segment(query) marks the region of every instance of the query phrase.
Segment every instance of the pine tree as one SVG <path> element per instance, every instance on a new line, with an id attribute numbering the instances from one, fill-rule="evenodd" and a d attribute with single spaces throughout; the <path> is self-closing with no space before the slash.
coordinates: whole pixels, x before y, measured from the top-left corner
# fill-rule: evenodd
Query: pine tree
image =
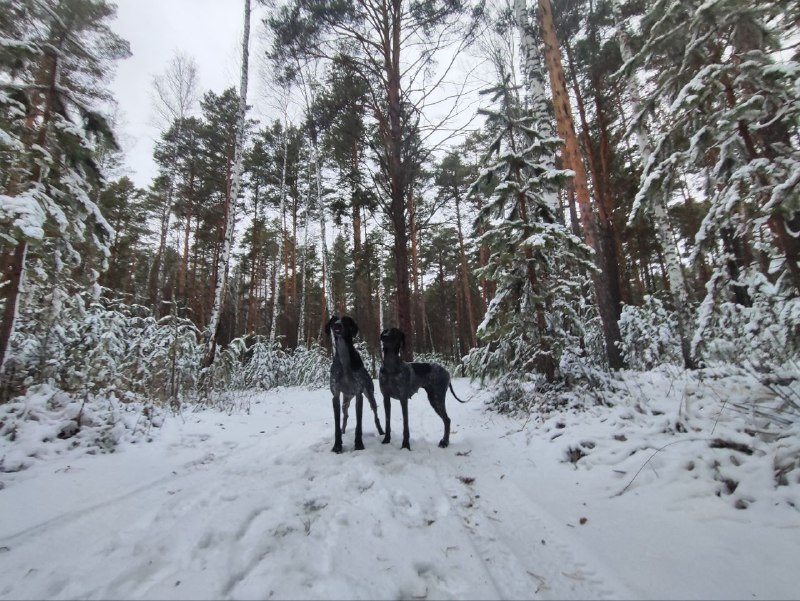
<path id="1" fill-rule="evenodd" d="M 133 294 L 137 287 L 135 276 L 137 269 L 145 259 L 146 250 L 142 242 L 148 232 L 146 211 L 143 200 L 144 192 L 136 188 L 134 184 L 126 175 L 107 185 L 100 195 L 98 202 L 100 209 L 112 228 L 113 234 L 109 244 L 108 268 L 101 276 L 100 283 L 111 292 L 114 297 Z"/>
<path id="2" fill-rule="evenodd" d="M 198 89 L 197 66 L 193 59 L 182 54 L 175 54 L 164 73 L 154 77 L 153 84 L 156 99 L 154 107 L 159 119 L 166 129 L 164 135 L 165 141 L 170 137 L 175 138 L 175 143 L 167 153 L 162 149 L 157 159 L 167 182 L 158 217 L 160 228 L 159 243 L 151 266 L 149 286 L 154 314 L 160 314 L 161 308 L 164 262 L 169 226 L 174 207 L 175 181 L 180 140 L 185 137 L 183 130 L 185 126 L 191 127 L 192 123 L 186 123 L 197 100 Z"/>
<path id="3" fill-rule="evenodd" d="M 46 279 L 54 294 L 65 286 L 67 277 L 77 276 L 78 291 L 94 284 L 106 260 L 113 231 L 92 199 L 92 189 L 103 181 L 94 159 L 99 145 L 114 143 L 106 118 L 94 108 L 108 97 L 102 85 L 113 61 L 130 55 L 128 44 L 108 29 L 108 21 L 115 15 L 115 7 L 103 0 L 25 1 L 1 1 L 0 12 L 11 17 L 0 20 L 5 30 L 0 31 L 0 163 L 5 167 L 0 198 L 0 223 L 4 232 L 0 246 L 0 269 L 2 273 L 3 315 L 0 324 L 0 367 L 6 361 L 26 275 L 30 275 L 29 260 L 40 261 L 50 267 L 34 272 Z"/>
<path id="4" fill-rule="evenodd" d="M 455 216 L 460 272 L 461 288 L 460 292 L 465 308 L 465 319 L 467 327 L 466 338 L 469 348 L 477 347 L 477 340 L 475 334 L 477 329 L 476 312 L 473 307 L 473 298 L 471 280 L 472 274 L 465 242 L 465 237 L 462 225 L 463 221 L 467 194 L 469 185 L 475 180 L 476 175 L 470 167 L 462 161 L 460 155 L 455 152 L 446 156 L 439 165 L 435 178 L 440 198 L 452 200 Z"/>
<path id="5" fill-rule="evenodd" d="M 561 144 L 560 138 L 543 137 L 534 125 L 534 119 L 521 108 L 516 89 L 510 85 L 510 77 L 506 74 L 501 83 L 489 91 L 498 108 L 484 111 L 487 117 L 487 126 L 496 136 L 487 153 L 485 168 L 473 186 L 474 191 L 486 194 L 488 199 L 479 216 L 487 229 L 480 240 L 489 246 L 488 265 L 478 272 L 496 283 L 496 292 L 478 329 L 478 335 L 487 345 L 470 353 L 469 362 L 481 376 L 496 376 L 506 373 L 513 378 L 523 377 L 527 373 L 540 373 L 549 381 L 557 379 L 559 359 L 564 349 L 577 344 L 584 331 L 579 314 L 589 274 L 595 269 L 591 260 L 591 250 L 559 222 L 548 201 L 554 191 L 568 182 L 571 175 L 569 171 L 554 169 L 541 159 L 552 155 Z"/>

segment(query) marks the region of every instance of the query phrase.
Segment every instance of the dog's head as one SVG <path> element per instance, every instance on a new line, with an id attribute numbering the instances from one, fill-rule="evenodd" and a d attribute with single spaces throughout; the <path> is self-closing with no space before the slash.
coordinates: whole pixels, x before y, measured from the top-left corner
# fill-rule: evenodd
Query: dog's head
<path id="1" fill-rule="evenodd" d="M 384 353 L 391 353 L 401 355 L 404 349 L 405 343 L 405 335 L 399 328 L 391 328 L 385 329 L 381 332 L 380 339 Z"/>
<path id="2" fill-rule="evenodd" d="M 326 333 L 335 337 L 343 337 L 346 339 L 352 339 L 359 331 L 358 327 L 355 321 L 348 316 L 333 316 L 331 318 L 326 326 Z"/>

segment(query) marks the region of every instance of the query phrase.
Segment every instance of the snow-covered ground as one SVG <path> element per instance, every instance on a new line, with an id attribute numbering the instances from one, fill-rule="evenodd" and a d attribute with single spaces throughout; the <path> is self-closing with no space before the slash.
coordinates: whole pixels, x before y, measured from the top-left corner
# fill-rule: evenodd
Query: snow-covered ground
<path id="1" fill-rule="evenodd" d="M 453 423 L 450 448 L 437 448 L 443 426 L 420 392 L 410 402 L 411 453 L 400 449 L 402 424 L 398 403 L 393 401 L 393 442 L 382 446 L 367 408 L 364 421 L 366 450 L 353 451 L 354 406 L 342 455 L 332 454 L 333 432 L 330 394 L 325 390 L 286 389 L 240 397 L 241 411 L 208 410 L 169 415 L 148 441 L 122 442 L 113 453 L 86 454 L 84 446 L 67 452 L 65 441 L 34 443 L 51 426 L 43 415 L 26 421 L 17 405 L 17 432 L 0 440 L 0 599 L 796 599 L 800 593 L 800 492 L 797 430 L 774 442 L 744 433 L 753 418 L 735 409 L 739 398 L 753 398 L 751 384 L 729 380 L 725 388 L 664 370 L 632 377 L 615 393 L 589 395 L 586 410 L 565 408 L 545 419 L 511 418 L 485 409 L 486 392 L 465 378 L 453 381 L 458 395 L 471 400 L 462 406 L 448 395 L 448 409 Z M 781 487 L 775 484 L 776 471 L 784 475 Z"/>

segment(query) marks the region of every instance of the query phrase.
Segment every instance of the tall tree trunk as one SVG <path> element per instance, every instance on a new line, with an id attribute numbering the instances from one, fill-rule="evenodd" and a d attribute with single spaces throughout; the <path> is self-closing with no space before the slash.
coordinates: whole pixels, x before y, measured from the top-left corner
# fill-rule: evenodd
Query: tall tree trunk
<path id="1" fill-rule="evenodd" d="M 202 309 L 202 299 L 205 295 L 201 294 L 198 284 L 199 254 L 199 245 L 195 243 L 192 247 L 192 254 L 190 264 L 190 271 L 191 277 L 189 289 L 187 296 L 194 300 L 191 306 L 195 315 L 196 323 L 205 323 L 205 315 Z M 201 222 L 200 215 L 198 214 L 194 216 L 195 222 L 194 232 L 200 231 Z"/>
<path id="2" fill-rule="evenodd" d="M 689 296 L 679 256 L 669 229 L 669 219 L 666 208 L 666 199 L 660 194 L 652 201 L 652 212 L 650 216 L 666 265 L 670 295 L 678 318 L 678 327 L 684 365 L 688 369 L 696 368 L 696 362 L 691 352 L 690 336 L 691 322 Z M 629 37 L 622 19 L 618 0 L 612 0 L 612 9 L 618 42 L 623 60 L 627 62 L 632 58 L 632 54 Z M 651 146 L 642 122 L 635 129 L 637 141 L 642 158 L 642 164 L 646 165 L 652 154 Z M 632 100 L 634 113 L 641 112 L 641 101 L 636 82 L 628 78 L 628 87 Z"/>
<path id="3" fill-rule="evenodd" d="M 364 260 L 364 254 L 361 236 L 362 223 L 361 212 L 361 207 L 354 201 L 351 208 L 353 236 L 353 261 L 354 313 L 357 323 L 361 322 L 365 308 L 365 292 L 363 268 Z"/>
<path id="4" fill-rule="evenodd" d="M 351 209 L 353 234 L 354 298 L 354 315 L 357 323 L 361 324 L 362 332 L 366 330 L 368 325 L 365 321 L 369 312 L 365 272 L 365 254 L 362 239 L 362 225 L 361 186 L 359 182 L 359 156 L 358 141 L 354 138 L 351 143 L 350 156 L 350 179 L 352 183 Z"/>
<path id="5" fill-rule="evenodd" d="M 494 297 L 495 287 L 493 282 L 482 275 L 479 282 L 481 297 L 481 309 L 483 314 L 485 314 L 489 305 L 490 299 Z M 482 242 L 479 248 L 479 254 L 478 259 L 479 263 L 479 267 L 482 271 L 488 265 L 489 257 L 489 249 L 486 243 Z M 478 238 L 481 239 L 486 232 L 487 228 L 485 220 L 481 220 L 477 225 L 477 230 Z M 483 202 L 480 195 L 477 195 L 477 210 L 479 214 L 483 208 Z"/>
<path id="6" fill-rule="evenodd" d="M 311 341 L 305 332 L 306 308 L 306 300 L 307 296 L 306 285 L 306 273 L 308 250 L 308 214 L 303 225 L 304 234 L 302 250 L 303 253 L 300 267 L 301 271 L 301 281 L 300 285 L 301 289 L 301 296 L 298 308 L 299 313 L 298 318 L 297 331 L 298 345 L 302 343 L 306 348 Z M 310 206 L 311 194 L 311 187 L 310 183 L 312 166 L 309 163 L 309 182 L 306 206 Z"/>
<path id="7" fill-rule="evenodd" d="M 401 15 L 403 7 L 401 0 L 391 0 L 390 5 L 389 27 L 383 47 L 389 50 L 385 57 L 385 70 L 387 77 L 388 131 L 384 131 L 384 143 L 387 149 L 390 191 L 390 220 L 394 235 L 394 246 L 397 324 L 405 334 L 404 360 L 410 361 L 413 357 L 413 327 L 411 313 L 411 298 L 409 277 L 408 234 L 406 218 L 406 188 L 408 184 L 402 157 L 403 129 L 402 125 L 400 52 L 401 48 Z"/>
<path id="8" fill-rule="evenodd" d="M 297 228 L 299 204 L 298 194 L 293 195 L 292 210 L 292 231 L 290 243 L 291 245 L 291 275 L 289 288 L 290 292 L 290 303 L 285 309 L 287 314 L 290 318 L 289 324 L 290 328 L 287 328 L 287 341 L 291 349 L 298 345 L 299 340 L 296 336 L 296 329 L 290 326 L 296 326 L 298 309 L 297 304 Z"/>
<path id="9" fill-rule="evenodd" d="M 412 317 L 411 322 L 416 331 L 423 332 L 422 323 L 417 324 L 417 320 L 421 320 L 420 315 L 424 316 L 426 309 L 424 306 L 424 298 L 421 292 L 420 284 L 419 261 L 418 251 L 419 245 L 419 234 L 416 207 L 413 186 L 408 186 L 408 201 L 409 231 L 411 251 L 411 284 L 412 304 L 411 313 Z"/>
<path id="10" fill-rule="evenodd" d="M 323 294 L 323 303 L 324 315 L 332 316 L 334 313 L 334 299 L 331 280 L 329 271 L 330 261 L 327 243 L 327 233 L 324 201 L 322 195 L 322 186 L 321 163 L 317 141 L 315 133 L 312 137 L 314 155 L 315 179 L 316 187 L 316 195 L 318 206 L 318 214 L 320 230 L 322 262 Z M 324 327 L 324 323 L 322 323 L 320 332 Z M 324 319 L 321 321 L 325 322 L 328 320 Z"/>
<path id="11" fill-rule="evenodd" d="M 574 63 L 569 43 L 564 45 L 570 69 L 573 91 L 575 95 L 581 127 L 584 150 L 586 154 L 598 215 L 598 227 L 606 261 L 606 272 L 614 278 L 611 288 L 615 306 L 620 308 L 623 301 L 630 303 L 630 295 L 624 292 L 627 287 L 622 276 L 624 272 L 624 258 L 621 251 L 622 246 L 613 217 L 614 202 L 609 190 L 608 173 L 604 163 L 602 149 L 607 147 L 607 133 L 603 126 L 604 113 L 599 99 L 600 93 L 599 82 L 593 79 L 595 93 L 596 119 L 601 131 L 601 149 L 599 157 L 591 140 L 590 129 L 587 119 L 584 102 L 575 71 Z"/>
<path id="12" fill-rule="evenodd" d="M 214 298 L 209 323 L 206 329 L 206 348 L 203 366 L 208 368 L 213 362 L 215 357 L 223 299 L 227 290 L 228 266 L 231 249 L 233 245 L 235 203 L 239 194 L 243 164 L 243 151 L 245 134 L 247 101 L 248 73 L 250 18 L 250 0 L 244 0 L 244 30 L 242 42 L 242 62 L 238 114 L 238 127 L 235 145 L 233 176 L 226 204 L 228 215 L 225 225 L 225 233 L 221 257 L 221 267 L 218 271 L 214 294 Z"/>
<path id="13" fill-rule="evenodd" d="M 192 211 L 192 204 L 194 193 L 194 169 L 191 167 L 189 179 L 189 186 L 186 199 L 186 212 L 184 228 L 184 232 L 183 251 L 177 276 L 177 297 L 183 305 L 184 311 L 187 305 L 187 296 L 186 291 L 188 266 L 189 260 Z"/>
<path id="14" fill-rule="evenodd" d="M 574 183 L 576 197 L 580 210 L 580 218 L 585 241 L 595 252 L 595 259 L 600 271 L 593 271 L 592 276 L 598 308 L 602 323 L 608 361 L 611 368 L 616 369 L 623 367 L 623 361 L 619 346 L 621 339 L 617 317 L 620 311 L 615 305 L 611 287 L 612 281 L 608 273 L 603 246 L 599 241 L 597 224 L 591 203 L 586 174 L 575 131 L 563 67 L 561 61 L 559 45 L 554 24 L 550 0 L 539 0 L 539 10 L 545 45 L 545 57 L 550 79 L 558 131 L 565 144 L 563 155 L 565 166 L 575 172 Z"/>
<path id="15" fill-rule="evenodd" d="M 175 140 L 168 166 L 166 188 L 162 202 L 159 243 L 148 276 L 148 289 L 152 310 L 156 316 L 161 315 L 164 278 L 164 266 L 169 226 L 174 206 L 175 192 L 175 172 L 178 160 L 178 147 L 184 126 L 184 121 L 192 105 L 196 101 L 197 79 L 197 67 L 190 58 L 177 54 L 169 63 L 166 73 L 155 77 L 153 83 L 156 101 L 154 106 L 166 129 L 175 124 Z"/>
<path id="16" fill-rule="evenodd" d="M 375 361 L 376 351 L 379 347 L 379 336 L 381 331 L 378 327 L 375 310 L 372 291 L 375 285 L 373 272 L 371 267 L 373 254 L 372 246 L 369 239 L 369 234 L 366 220 L 362 220 L 362 225 L 363 229 L 362 236 L 364 252 L 364 281 L 365 287 L 364 294 L 365 310 L 366 338 L 371 352 L 373 373 L 375 370 Z"/>
<path id="17" fill-rule="evenodd" d="M 383 312 L 385 292 L 383 284 L 383 252 L 381 247 L 379 245 L 377 254 L 378 258 L 377 265 L 378 263 L 377 284 L 377 306 L 379 331 L 381 332 L 385 329 L 384 314 L 384 310 Z"/>
<path id="18" fill-rule="evenodd" d="M 48 48 L 42 56 L 41 61 L 36 77 L 36 82 L 40 89 L 32 95 L 32 101 L 26 120 L 26 128 L 30 137 L 27 141 L 36 144 L 46 153 L 48 148 L 47 136 L 52 118 L 60 76 L 59 70 L 58 55 L 54 49 Z M 3 251 L 0 255 L 0 288 L 4 297 L 4 309 L 0 326 L 0 373 L 8 357 L 8 347 L 16 325 L 20 293 L 24 283 L 28 242 L 22 239 L 17 241 L 13 252 Z M 8 196 L 15 197 L 29 186 L 37 186 L 42 180 L 44 175 L 41 164 L 37 161 L 31 171 L 29 180 L 25 183 L 18 180 L 18 170 L 12 173 L 7 190 Z M 41 117 L 41 123 L 34 137 L 33 133 L 38 117 Z"/>
<path id="19" fill-rule="evenodd" d="M 286 224 L 286 215 L 284 214 L 282 221 L 282 229 L 281 236 L 283 248 L 282 256 L 283 274 L 284 285 L 283 288 L 283 310 L 279 313 L 283 316 L 279 323 L 282 323 L 281 330 L 284 334 L 282 344 L 283 348 L 287 348 L 289 327 L 289 316 L 288 314 L 290 306 L 290 286 L 289 281 L 290 277 L 289 273 L 290 267 L 289 255 L 290 253 L 288 231 Z"/>
<path id="20" fill-rule="evenodd" d="M 171 173 L 168 178 L 167 187 L 162 206 L 162 211 L 160 221 L 160 229 L 159 244 L 155 254 L 153 260 L 148 278 L 148 284 L 151 306 L 153 313 L 157 318 L 161 316 L 162 302 L 162 286 L 164 257 L 166 250 L 169 226 L 173 205 L 173 178 Z"/>
<path id="21" fill-rule="evenodd" d="M 280 261 L 284 252 L 284 238 L 285 234 L 284 221 L 286 189 L 286 176 L 288 156 L 288 129 L 284 119 L 284 143 L 280 190 L 279 223 L 279 228 L 277 257 Z M 278 307 L 277 296 L 274 296 L 272 311 L 271 326 L 269 341 L 271 346 L 274 345 L 278 327 Z M 273 294 L 277 295 L 279 287 L 278 284 L 278 276 L 279 270 L 275 269 L 273 273 Z"/>
<path id="22" fill-rule="evenodd" d="M 455 196 L 456 222 L 459 243 L 462 289 L 468 327 L 468 343 L 472 349 L 477 346 L 476 335 L 475 337 L 477 327 L 475 321 L 472 300 L 469 271 L 461 222 L 460 196 L 457 192 Z"/>
<path id="23" fill-rule="evenodd" d="M 248 289 L 248 298 L 246 332 L 249 334 L 255 334 L 256 324 L 256 310 L 257 300 L 259 256 L 261 253 L 261 237 L 262 221 L 260 218 L 260 209 L 259 198 L 260 186 L 256 184 L 253 191 L 253 203 L 254 201 L 253 214 L 254 220 L 249 261 L 250 265 L 250 269 Z"/>
<path id="24" fill-rule="evenodd" d="M 15 327 L 20 293 L 22 289 L 23 275 L 25 270 L 26 256 L 28 246 L 26 240 L 20 240 L 11 254 L 3 253 L 2 260 L 2 272 L 3 284 L 6 289 L 4 310 L 0 327 L 0 373 L 5 364 L 9 343 Z"/>
<path id="25" fill-rule="evenodd" d="M 309 341 L 305 334 L 306 308 L 306 300 L 307 296 L 306 289 L 306 273 L 308 250 L 307 248 L 308 234 L 307 222 L 304 226 L 304 238 L 301 262 L 300 267 L 301 272 L 300 293 L 300 300 L 298 304 L 297 336 L 298 340 L 298 344 L 308 345 Z"/>

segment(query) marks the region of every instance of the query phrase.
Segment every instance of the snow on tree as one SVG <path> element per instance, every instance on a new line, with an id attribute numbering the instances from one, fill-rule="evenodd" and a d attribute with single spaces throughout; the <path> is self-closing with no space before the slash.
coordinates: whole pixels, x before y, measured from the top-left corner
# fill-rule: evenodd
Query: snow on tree
<path id="1" fill-rule="evenodd" d="M 7 361 L 15 324 L 23 304 L 35 298 L 50 308 L 39 314 L 46 325 L 59 316 L 64 300 L 74 298 L 74 291 L 95 284 L 109 254 L 108 243 L 114 233 L 92 198 L 94 189 L 104 181 L 95 159 L 102 144 L 115 144 L 108 123 L 98 107 L 109 99 L 103 85 L 113 61 L 129 56 L 128 44 L 107 28 L 116 8 L 103 0 L 31 1 L 15 2 L 1 1 L 0 10 L 12 18 L 0 20 L 0 132 L 0 163 L 4 167 L 0 187 L 0 222 L 3 232 L 0 247 L 3 313 L 0 325 L 0 367 Z M 47 283 L 46 289 L 36 287 L 35 282 Z"/>
<path id="2" fill-rule="evenodd" d="M 244 0 L 244 29 L 242 39 L 242 59 L 239 98 L 238 125 L 232 176 L 224 210 L 224 237 L 215 286 L 214 297 L 210 317 L 204 333 L 206 344 L 206 350 L 203 362 L 204 366 L 209 366 L 214 362 L 218 338 L 218 331 L 223 301 L 228 287 L 229 265 L 230 254 L 233 244 L 235 217 L 235 203 L 239 193 L 242 175 L 247 102 L 249 42 L 250 24 L 250 0 Z"/>
<path id="3" fill-rule="evenodd" d="M 693 261 L 702 253 L 713 263 L 714 270 L 706 286 L 707 293 L 700 312 L 700 323 L 693 342 L 695 352 L 702 350 L 705 335 L 730 302 L 741 306 L 740 317 L 755 324 L 761 318 L 753 311 L 754 297 L 772 296 L 772 303 L 788 303 L 787 311 L 792 314 L 800 291 L 800 138 L 796 125 L 800 120 L 800 64 L 781 53 L 784 40 L 781 34 L 786 13 L 784 1 L 770 0 L 754 3 L 741 0 L 679 1 L 658 0 L 642 22 L 643 46 L 627 67 L 643 67 L 649 79 L 643 89 L 643 107 L 658 129 L 636 201 L 640 204 L 665 192 L 675 192 L 685 181 L 700 187 L 710 207 L 696 236 Z"/>
<path id="4" fill-rule="evenodd" d="M 650 197 L 645 197 L 646 203 L 641 202 L 641 197 L 631 215 L 631 221 L 643 215 L 650 219 L 663 253 L 667 272 L 667 282 L 677 320 L 677 333 L 680 339 L 684 366 L 688 368 L 695 367 L 696 362 L 691 352 L 690 337 L 691 339 L 692 308 L 678 250 L 671 231 L 667 206 L 668 197 L 661 188 L 651 189 Z M 611 0 L 617 38 L 623 60 L 630 61 L 632 57 L 632 48 L 629 35 L 623 18 L 619 0 Z M 644 122 L 641 118 L 635 123 L 634 128 L 643 164 L 647 164 L 652 154 L 652 145 Z M 635 78 L 630 73 L 626 80 L 631 99 L 633 114 L 642 113 L 642 101 Z"/>
<path id="5" fill-rule="evenodd" d="M 486 230 L 480 240 L 489 246 L 489 263 L 477 273 L 496 283 L 496 291 L 478 328 L 478 336 L 485 345 L 473 350 L 466 360 L 472 371 L 482 376 L 508 376 L 518 379 L 529 373 L 539 373 L 551 382 L 557 379 L 559 362 L 564 349 L 577 347 L 581 336 L 585 334 L 583 315 L 586 291 L 592 286 L 588 276 L 594 269 L 591 250 L 558 221 L 549 201 L 550 195 L 569 180 L 571 171 L 553 169 L 547 159 L 562 145 L 559 138 L 542 136 L 535 126 L 535 118 L 523 110 L 509 76 L 505 74 L 501 83 L 489 91 L 497 108 L 483 111 L 487 119 L 487 128 L 496 134 L 486 154 L 486 166 L 473 186 L 473 193 L 485 193 L 489 197 L 478 218 L 485 222 Z"/>

